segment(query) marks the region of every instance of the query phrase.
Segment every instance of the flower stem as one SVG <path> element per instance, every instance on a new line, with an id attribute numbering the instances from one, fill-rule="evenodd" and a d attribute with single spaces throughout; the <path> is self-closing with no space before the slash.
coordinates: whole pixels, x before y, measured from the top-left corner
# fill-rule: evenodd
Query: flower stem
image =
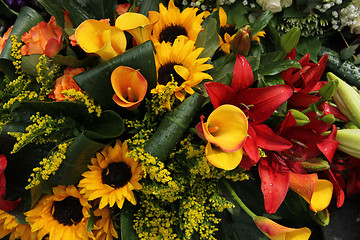
<path id="1" fill-rule="evenodd" d="M 252 218 L 256 217 L 257 215 L 248 208 L 245 204 L 238 196 L 234 190 L 228 182 L 224 179 L 222 179 L 223 182 L 226 187 L 230 193 L 234 198 L 236 201 L 245 212 Z"/>

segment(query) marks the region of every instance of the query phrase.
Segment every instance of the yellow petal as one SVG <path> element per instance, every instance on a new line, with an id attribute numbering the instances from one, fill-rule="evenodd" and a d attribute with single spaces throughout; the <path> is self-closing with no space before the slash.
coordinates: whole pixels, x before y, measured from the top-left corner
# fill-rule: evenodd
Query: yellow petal
<path id="1" fill-rule="evenodd" d="M 185 81 L 187 80 L 190 74 L 189 70 L 187 68 L 180 65 L 174 65 L 174 69 L 178 75 L 182 77 Z"/>
<path id="2" fill-rule="evenodd" d="M 247 136 L 248 122 L 246 116 L 241 109 L 233 105 L 226 104 L 220 106 L 213 111 L 208 118 L 207 122 L 203 124 L 203 117 L 201 118 L 202 124 L 203 129 L 205 137 L 208 141 L 220 147 L 223 151 L 230 152 L 236 151 L 240 149 L 244 143 Z"/>
<path id="3" fill-rule="evenodd" d="M 219 9 L 219 15 L 220 27 L 222 27 L 226 25 L 227 23 L 227 15 L 223 8 L 221 6 Z"/>
<path id="4" fill-rule="evenodd" d="M 238 150 L 234 152 L 225 152 L 219 148 L 215 147 L 212 147 L 211 143 L 209 142 L 208 142 L 206 147 L 205 152 L 206 157 L 211 164 L 218 168 L 220 168 L 226 170 L 232 170 L 236 168 L 239 164 L 241 161 L 243 154 L 243 147 Z"/>
<path id="5" fill-rule="evenodd" d="M 310 206 L 311 209 L 316 212 L 321 211 L 328 207 L 330 203 L 332 197 L 333 191 L 333 185 L 330 181 L 323 179 L 319 179 L 316 186 L 313 194 L 311 199 Z"/>

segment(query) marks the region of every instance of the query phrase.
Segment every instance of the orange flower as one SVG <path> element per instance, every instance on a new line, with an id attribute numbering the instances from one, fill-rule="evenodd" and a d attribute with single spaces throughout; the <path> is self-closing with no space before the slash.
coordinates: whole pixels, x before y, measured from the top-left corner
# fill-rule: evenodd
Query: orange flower
<path id="1" fill-rule="evenodd" d="M 9 37 L 13 27 L 12 25 L 4 34 L 3 37 L 0 37 L 0 54 L 1 54 L 4 47 Z"/>
<path id="2" fill-rule="evenodd" d="M 73 78 L 73 76 L 74 76 L 84 71 L 84 69 L 82 68 L 72 68 L 68 67 L 64 70 L 64 74 L 56 80 L 55 85 L 53 92 L 49 94 L 49 97 L 56 100 L 57 101 L 62 101 L 68 98 L 73 99 L 65 96 L 61 93 L 64 89 L 65 90 L 75 89 L 77 91 L 81 91 L 80 87 L 77 85 Z"/>
<path id="3" fill-rule="evenodd" d="M 56 25 L 56 21 L 53 15 L 48 23 L 43 21 L 39 23 L 35 26 L 31 28 L 29 32 L 24 33 L 20 40 L 26 44 L 21 47 L 21 54 L 24 55 L 40 54 L 44 54 L 49 57 L 53 57 L 59 52 L 62 47 L 62 29 Z"/>
<path id="4" fill-rule="evenodd" d="M 113 88 L 115 92 L 113 99 L 119 106 L 127 108 L 130 110 L 136 109 L 144 98 L 147 91 L 147 83 L 146 79 L 142 76 L 140 72 L 129 67 L 123 66 L 118 66 L 112 73 L 111 77 L 111 81 Z"/>
<path id="5" fill-rule="evenodd" d="M 307 201 L 310 205 L 310 209 L 314 211 L 314 212 L 318 212 L 323 210 L 329 206 L 332 197 L 333 191 L 333 186 L 331 182 L 327 180 L 323 179 L 318 179 L 317 173 L 309 174 L 300 174 L 290 172 L 290 188 L 297 193 Z"/>
<path id="6" fill-rule="evenodd" d="M 118 4 L 116 8 L 116 12 L 119 16 L 127 12 L 128 12 L 129 9 L 131 5 L 130 3 L 125 3 L 121 4 Z"/>
<path id="7" fill-rule="evenodd" d="M 311 234 L 311 231 L 307 228 L 306 227 L 298 229 L 294 228 L 289 228 L 281 225 L 265 217 L 259 216 L 255 216 L 253 219 L 258 228 L 268 237 L 273 240 L 308 240 Z"/>

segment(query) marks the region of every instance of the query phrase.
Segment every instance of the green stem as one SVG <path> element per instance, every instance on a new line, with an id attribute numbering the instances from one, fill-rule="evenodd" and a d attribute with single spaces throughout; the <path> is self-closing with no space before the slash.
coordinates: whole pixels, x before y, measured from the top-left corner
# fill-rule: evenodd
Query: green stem
<path id="1" fill-rule="evenodd" d="M 238 196 L 234 190 L 228 182 L 224 179 L 222 179 L 223 182 L 226 187 L 230 193 L 234 198 L 236 201 L 245 212 L 252 218 L 256 217 L 257 215 L 248 208 L 245 204 Z"/>
<path id="2" fill-rule="evenodd" d="M 323 102 L 326 100 L 325 98 L 321 97 L 315 104 L 316 108 L 317 107 Z M 305 114 L 313 110 L 311 107 L 309 107 L 305 109 L 301 112 Z"/>

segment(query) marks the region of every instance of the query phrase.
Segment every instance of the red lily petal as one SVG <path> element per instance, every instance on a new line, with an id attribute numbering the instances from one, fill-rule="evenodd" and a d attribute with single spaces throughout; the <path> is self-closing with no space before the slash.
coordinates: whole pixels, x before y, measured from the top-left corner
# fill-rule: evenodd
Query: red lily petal
<path id="1" fill-rule="evenodd" d="M 296 93 L 288 100 L 288 105 L 289 107 L 302 110 L 308 108 L 311 103 L 316 103 L 320 98 L 321 97 L 307 94 L 300 92 Z"/>
<path id="2" fill-rule="evenodd" d="M 235 92 L 239 92 L 241 90 L 246 89 L 252 86 L 254 81 L 253 73 L 250 65 L 247 59 L 243 56 L 239 54 L 237 54 L 234 68 L 232 81 L 230 85 L 230 86 Z"/>
<path id="3" fill-rule="evenodd" d="M 289 111 L 285 117 L 279 128 L 278 133 L 279 135 L 283 135 L 281 134 L 289 129 L 296 127 L 297 125 L 296 121 L 291 111 Z"/>
<path id="4" fill-rule="evenodd" d="M 327 62 L 328 56 L 327 54 L 324 54 L 318 62 L 317 66 L 310 70 L 308 74 L 305 76 L 304 77 L 305 85 L 306 87 L 300 92 L 307 93 L 313 89 L 313 88 L 317 83 L 320 79 L 322 75 L 325 68 Z"/>
<path id="5" fill-rule="evenodd" d="M 284 200 L 288 190 L 290 182 L 290 178 L 289 173 L 284 171 L 280 172 L 273 169 L 273 166 L 270 166 L 269 161 L 271 159 L 267 158 L 262 158 L 259 163 L 259 173 L 261 180 L 261 188 L 264 198 L 265 209 L 267 213 L 271 214 L 276 212 Z M 271 165 L 277 165 L 277 161 L 272 161 Z M 275 166 L 276 169 L 280 166 Z"/>
<path id="6" fill-rule="evenodd" d="M 318 106 L 319 110 L 323 111 L 325 115 L 329 114 L 333 114 L 335 118 L 340 119 L 346 122 L 350 121 L 349 120 L 346 116 L 341 113 L 338 108 L 335 107 L 326 102 L 324 102 Z"/>
<path id="7" fill-rule="evenodd" d="M 333 161 L 332 160 L 338 145 L 338 143 L 335 139 L 336 133 L 337 133 L 337 129 L 335 125 L 332 125 L 332 130 L 331 132 L 324 141 L 322 141 L 316 144 L 320 151 L 325 155 L 329 162 Z"/>
<path id="8" fill-rule="evenodd" d="M 4 211 L 11 211 L 15 209 L 19 204 L 21 200 L 22 199 L 19 199 L 15 201 L 9 201 L 4 199 L 4 198 L 6 191 L 6 180 L 4 170 L 5 170 L 7 165 L 7 161 L 6 156 L 1 154 L 0 157 L 0 209 Z"/>
<path id="9" fill-rule="evenodd" d="M 283 103 L 290 98 L 293 93 L 293 89 L 287 85 L 275 85 L 270 87 L 258 88 L 246 89 L 240 92 L 237 97 L 237 103 L 240 108 L 243 104 L 249 107 L 248 108 L 249 124 L 254 124 L 259 123 L 264 121 L 271 116 L 276 109 Z"/>
<path id="10" fill-rule="evenodd" d="M 344 202 L 345 198 L 345 194 L 342 188 L 339 183 L 340 177 L 343 182 L 344 180 L 339 172 L 339 176 L 337 177 L 335 177 L 333 170 L 328 170 L 330 171 L 324 171 L 324 173 L 327 177 L 332 183 L 334 187 L 334 192 L 337 202 L 337 206 L 338 208 L 342 206 Z"/>
<path id="11" fill-rule="evenodd" d="M 255 124 L 257 125 L 252 125 L 256 133 L 258 146 L 264 149 L 275 151 L 283 151 L 287 149 L 291 148 L 292 144 L 291 142 L 284 138 L 274 133 L 273 130 L 264 124 Z"/>
<path id="12" fill-rule="evenodd" d="M 242 159 L 239 165 L 242 169 L 249 170 L 254 166 L 257 162 L 256 162 L 248 156 L 244 154 Z M 245 148 L 244 149 L 245 151 Z"/>
<path id="13" fill-rule="evenodd" d="M 258 162 L 260 158 L 259 149 L 258 149 L 256 132 L 254 130 L 252 127 L 253 126 L 248 126 L 248 136 L 250 137 L 247 137 L 243 146 L 244 149 L 249 158 L 253 160 L 252 163 L 252 165 Z"/>
<path id="14" fill-rule="evenodd" d="M 290 80 L 291 76 L 293 73 L 293 72 L 297 70 L 297 68 L 288 68 L 288 69 L 280 73 L 280 75 L 286 83 L 287 82 Z M 289 59 L 294 60 L 296 55 L 296 51 L 294 47 L 289 54 L 288 52 L 288 54 L 285 59 Z"/>
<path id="15" fill-rule="evenodd" d="M 235 95 L 235 91 L 233 89 L 226 85 L 218 82 L 208 82 L 204 84 L 204 85 L 207 92 L 214 107 L 216 108 L 223 104 L 233 104 L 235 99 L 236 99 Z"/>
<path id="16" fill-rule="evenodd" d="M 347 197 L 353 196 L 354 195 L 360 192 L 360 168 L 352 168 L 354 169 L 350 169 L 347 174 L 348 175 L 347 182 L 346 193 L 347 191 Z"/>

